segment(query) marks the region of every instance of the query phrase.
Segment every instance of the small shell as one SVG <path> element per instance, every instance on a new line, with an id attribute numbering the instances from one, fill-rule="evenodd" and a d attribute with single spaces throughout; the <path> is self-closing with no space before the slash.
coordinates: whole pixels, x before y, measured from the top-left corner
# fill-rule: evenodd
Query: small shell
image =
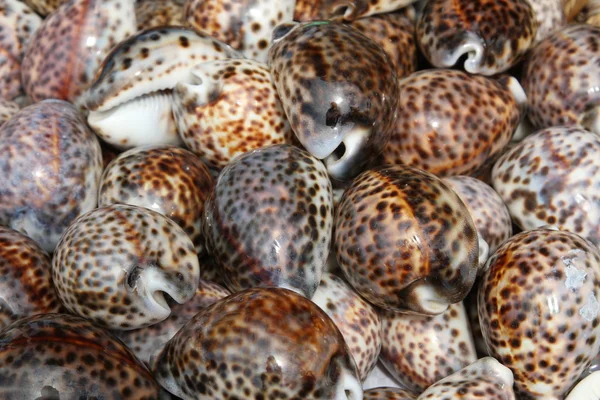
<path id="1" fill-rule="evenodd" d="M 449 305 L 463 300 L 473 285 L 478 269 L 478 243 L 476 229 L 468 210 L 459 198 L 442 180 L 427 172 L 406 166 L 382 167 L 364 172 L 346 190 L 337 208 L 335 220 L 335 249 L 338 262 L 350 284 L 367 300 L 376 306 L 392 311 L 412 311 L 428 315 L 436 315 L 445 311 Z"/>
<path id="2" fill-rule="evenodd" d="M 382 14 L 391 12 L 405 7 L 415 2 L 417 0 L 297 0 L 295 5 L 294 20 L 299 21 L 309 21 L 331 19 L 347 21 L 351 21 L 377 14 Z"/>
<path id="3" fill-rule="evenodd" d="M 324 165 L 305 151 L 293 146 L 284 144 L 270 146 L 247 153 L 234 159 L 220 174 L 215 187 L 205 203 L 204 233 L 208 252 L 216 258 L 223 271 L 228 288 L 233 292 L 256 286 L 276 286 L 288 288 L 311 298 L 317 289 L 328 256 L 333 222 L 332 207 L 332 189 Z"/>
<path id="4" fill-rule="evenodd" d="M 517 234 L 500 247 L 490 259 L 479 289 L 479 314 L 483 335 L 491 355 L 514 372 L 515 393 L 523 398 L 561 399 L 591 362 L 600 349 L 600 253 L 593 244 L 570 232 L 546 229 L 538 229 Z"/>
<path id="5" fill-rule="evenodd" d="M 407 390 L 395 388 L 382 387 L 364 391 L 363 400 L 416 400 L 418 395 Z"/>
<path id="6" fill-rule="evenodd" d="M 440 68 L 456 66 L 466 56 L 463 67 L 467 72 L 475 74 L 494 75 L 507 70 L 516 64 L 533 44 L 537 31 L 537 22 L 532 8 L 528 0 L 430 0 L 425 6 L 417 25 L 417 40 L 426 58 L 436 67 Z"/>
<path id="7" fill-rule="evenodd" d="M 62 233 L 76 217 L 96 207 L 98 188 L 102 171 L 102 159 L 100 146 L 96 137 L 88 128 L 84 119 L 72 105 L 60 100 L 45 100 L 22 109 L 0 128 L 0 168 L 5 175 L 0 181 L 0 223 L 33 238 L 45 251 L 52 252 Z"/>
<path id="8" fill-rule="evenodd" d="M 293 18 L 295 0 L 187 0 L 185 10 L 185 20 L 187 25 L 199 31 L 205 32 L 237 49 L 247 58 L 261 62 L 266 62 L 274 28 L 283 23 L 292 22 Z"/>
<path id="9" fill-rule="evenodd" d="M 183 304 L 194 296 L 199 280 L 199 263 L 193 244 L 182 229 L 169 219 L 158 213 L 145 208 L 125 205 L 114 205 L 87 212 L 68 227 L 56 248 L 52 263 L 53 280 L 61 301 L 70 312 L 80 315 L 111 329 L 128 330 L 144 327 L 165 320 L 171 311 L 164 295 L 168 295 L 178 303 Z"/>
<path id="10" fill-rule="evenodd" d="M 528 57 L 524 70 L 523 85 L 529 100 L 529 118 L 536 128 L 545 128 L 562 125 L 577 125 L 600 135 L 600 74 L 600 27 L 588 25 L 574 25 L 555 32 L 537 45 Z"/>
<path id="11" fill-rule="evenodd" d="M 233 158 L 248 151 L 274 144 L 287 143 L 292 144 L 294 135 L 289 125 L 267 66 L 256 61 L 236 59 L 214 61 L 201 64 L 192 70 L 194 83 L 178 83 L 174 95 L 174 113 L 184 144 L 213 168 L 219 170 L 225 167 Z"/>
<path id="12" fill-rule="evenodd" d="M 302 400 L 333 400 L 362 399 L 362 390 L 355 364 L 341 334 L 329 317 L 311 301 L 289 290 L 278 288 L 248 289 L 221 300 L 201 311 L 176 334 L 159 355 L 153 367 L 156 378 L 164 388 L 185 400 L 213 400 L 217 398 Z"/>
<path id="13" fill-rule="evenodd" d="M 139 31 L 157 27 L 172 26 L 179 26 L 184 24 L 184 5 L 186 0 L 137 0 L 135 6 L 135 11 L 137 23 L 137 30 Z"/>

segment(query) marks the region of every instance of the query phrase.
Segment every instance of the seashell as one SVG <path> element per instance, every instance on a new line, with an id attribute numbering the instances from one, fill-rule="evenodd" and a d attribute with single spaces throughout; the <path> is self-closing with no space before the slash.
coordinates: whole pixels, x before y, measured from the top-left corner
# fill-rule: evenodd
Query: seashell
<path id="1" fill-rule="evenodd" d="M 172 90 L 180 82 L 193 82 L 192 67 L 211 60 L 230 58 L 241 58 L 239 54 L 228 46 L 204 34 L 180 27 L 161 27 L 140 32 L 119 44 L 104 61 L 94 82 L 86 93 L 83 101 L 89 111 L 88 123 L 103 140 L 120 149 L 128 149 L 144 145 L 182 145 L 172 114 Z"/>
<path id="2" fill-rule="evenodd" d="M 529 117 L 534 126 L 539 129 L 563 125 L 572 125 L 582 127 L 600 135 L 600 64 L 600 27 L 588 25 L 573 25 L 555 32 L 539 43 L 532 51 L 524 67 L 523 86 L 529 100 Z"/>
<path id="3" fill-rule="evenodd" d="M 168 217 L 179 225 L 191 239 L 198 253 L 204 252 L 204 240 L 201 233 L 201 227 L 204 202 L 214 184 L 213 179 L 208 169 L 201 160 L 189 151 L 172 146 L 145 146 L 132 149 L 118 155 L 104 171 L 99 191 L 98 203 L 100 207 L 116 204 L 126 204 L 149 208 Z"/>
<path id="4" fill-rule="evenodd" d="M 364 391 L 363 400 L 417 400 L 417 395 L 407 390 L 402 389 L 385 387 L 381 387 Z"/>
<path id="5" fill-rule="evenodd" d="M 380 359 L 373 369 L 369 374 L 367 378 L 363 382 L 363 390 L 365 391 L 376 388 L 388 387 L 390 388 L 405 389 L 389 372 L 382 363 Z"/>
<path id="6" fill-rule="evenodd" d="M 571 21 L 584 9 L 595 2 L 597 0 L 562 0 L 564 12 L 568 20 Z"/>
<path id="7" fill-rule="evenodd" d="M 487 272 L 483 275 L 478 297 L 480 321 L 484 338 L 490 353 L 514 373 L 515 393 L 523 398 L 561 399 L 591 362 L 600 349 L 600 302 L 600 254 L 596 246 L 571 232 L 546 229 L 538 229 L 514 235 L 489 259 Z"/>
<path id="8" fill-rule="evenodd" d="M 381 331 L 382 327 L 381 318 L 374 308 L 353 291 L 351 287 L 339 277 L 327 272 L 322 275 L 319 286 L 311 300 L 323 310 L 334 322 L 342 334 L 356 363 L 361 381 L 365 380 L 374 367 L 378 359 L 382 343 Z"/>
<path id="9" fill-rule="evenodd" d="M 49 255 L 37 245 L 34 241 L 18 232 L 4 227 L 0 227 L 0 329 L 19 319 L 33 315 L 59 312 L 61 305 L 53 286 L 50 272 L 51 262 Z"/>
<path id="10" fill-rule="evenodd" d="M 349 181 L 357 175 L 379 155 L 389 139 L 396 116 L 398 97 L 397 78 L 392 64 L 382 48 L 373 41 L 347 25 L 324 21 L 296 25 L 286 34 L 282 33 L 290 27 L 281 27 L 276 36 L 280 35 L 270 50 L 269 63 L 275 84 L 291 126 L 302 145 L 315 157 L 323 160 L 331 177 L 339 181 Z"/>
<path id="11" fill-rule="evenodd" d="M 152 375 L 125 345 L 108 332 L 80 317 L 66 314 L 45 314 L 21 319 L 0 332 L 0 397 L 4 399 L 99 399 L 104 398 L 146 400 L 159 400 L 160 388 Z"/>
<path id="12" fill-rule="evenodd" d="M 482 393 L 486 400 L 515 400 L 515 395 L 512 388 L 513 384 L 513 376 L 510 370 L 491 357 L 487 357 L 479 360 L 448 377 L 441 380 L 430 387 L 417 398 L 419 400 L 461 399 L 466 400 L 477 400 L 482 398 Z"/>
<path id="13" fill-rule="evenodd" d="M 45 99 L 54 98 L 76 103 L 91 83 L 98 68 L 112 47 L 135 32 L 136 28 L 134 9 L 134 0 L 73 0 L 62 5 L 44 20 L 31 39 L 23 57 L 22 68 L 22 81 L 27 94 L 35 103 Z"/>
<path id="14" fill-rule="evenodd" d="M 266 62 L 275 27 L 283 23 L 293 22 L 295 0 L 187 0 L 185 8 L 185 21 L 187 26 L 206 33 L 240 51 L 244 57 L 261 62 Z"/>
<path id="15" fill-rule="evenodd" d="M 347 188 L 337 208 L 335 219 L 334 240 L 337 259 L 348 281 L 360 295 L 376 306 L 392 311 L 412 311 L 420 314 L 435 315 L 442 313 L 452 304 L 462 301 L 469 292 L 476 278 L 478 267 L 478 242 L 476 229 L 468 210 L 456 194 L 440 179 L 425 171 L 406 166 L 383 166 L 363 173 Z"/>
<path id="16" fill-rule="evenodd" d="M 0 99 L 0 126 L 14 116 L 21 108 L 16 102 L 5 100 Z"/>
<path id="17" fill-rule="evenodd" d="M 211 400 L 217 398 L 242 398 L 326 400 L 362 400 L 362 390 L 355 364 L 341 334 L 329 317 L 311 301 L 291 291 L 280 288 L 254 288 L 235 294 L 219 301 L 201 311 L 179 331 L 160 353 L 152 369 L 159 383 L 170 392 L 184 399 Z"/>
<path id="18" fill-rule="evenodd" d="M 70 0 L 23 0 L 23 2 L 29 6 L 33 10 L 37 13 L 44 17 L 51 13 L 63 4 L 68 2 Z"/>
<path id="19" fill-rule="evenodd" d="M 463 175 L 471 173 L 484 166 L 487 160 L 497 158 L 510 140 L 518 125 L 522 116 L 520 106 L 526 103 L 526 98 L 517 80 L 511 77 L 506 77 L 500 81 L 453 70 L 434 69 L 417 72 L 400 81 L 399 101 L 397 108 L 398 115 L 392 135 L 382 154 L 382 162 L 389 164 L 404 164 L 420 168 L 441 176 Z"/>
<path id="20" fill-rule="evenodd" d="M 382 332 L 383 344 L 380 356 L 382 362 L 403 387 L 415 392 L 420 393 L 438 381 L 471 364 L 477 360 L 476 352 L 465 308 L 461 302 L 449 306 L 444 313 L 434 316 L 411 315 L 389 312 L 382 313 Z"/>
<path id="21" fill-rule="evenodd" d="M 433 66 L 440 68 L 458 66 L 473 74 L 494 75 L 505 71 L 518 63 L 534 42 L 538 27 L 534 12 L 528 0 L 509 0 L 505 1 L 487 0 L 431 0 L 425 6 L 417 25 L 417 40 L 424 55 Z"/>
<path id="22" fill-rule="evenodd" d="M 52 275 L 59 297 L 69 311 L 108 328 L 119 330 L 128 330 L 145 327 L 165 320 L 171 312 L 165 294 L 182 305 L 194 296 L 199 280 L 199 268 L 198 259 L 192 242 L 178 225 L 161 214 L 146 208 L 124 205 L 112 205 L 93 210 L 81 216 L 68 227 L 57 246 L 52 262 Z"/>
<path id="23" fill-rule="evenodd" d="M 137 23 L 137 30 L 139 31 L 157 27 L 174 26 L 181 26 L 184 22 L 184 8 L 185 0 L 137 0 L 135 4 L 135 12 Z"/>
<path id="24" fill-rule="evenodd" d="M 555 31 L 567 25 L 567 16 L 563 4 L 566 0 L 528 0 L 536 19 L 538 27 L 535 42 L 541 41 Z"/>
<path id="25" fill-rule="evenodd" d="M 215 257 L 223 273 L 228 289 L 235 292 L 252 287 L 276 286 L 294 290 L 311 299 L 317 289 L 328 257 L 333 221 L 331 184 L 322 163 L 305 151 L 291 145 L 281 144 L 266 147 L 246 153 L 234 159 L 219 175 L 216 185 L 206 201 L 204 209 L 204 232 L 208 252 Z"/>
<path id="26" fill-rule="evenodd" d="M 352 21 L 373 15 L 389 13 L 403 8 L 415 2 L 417 0 L 320 0 L 296 0 L 294 16 L 294 20 L 303 22 L 308 21 L 331 19 L 345 21 Z"/>
<path id="27" fill-rule="evenodd" d="M 235 157 L 249 151 L 274 144 L 293 143 L 294 134 L 289 125 L 267 66 L 253 60 L 229 59 L 209 62 L 199 65 L 192 70 L 194 83 L 180 83 L 176 85 L 173 98 L 174 102 L 173 110 L 180 135 L 186 147 L 203 159 L 206 163 L 217 170 L 221 170 Z"/>
<path id="28" fill-rule="evenodd" d="M 493 186 L 505 203 L 515 224 L 525 230 L 550 225 L 579 234 L 595 244 L 600 246 L 600 199 L 596 189 L 597 185 L 597 174 L 600 151 L 600 140 L 597 135 L 578 128 L 568 127 L 556 127 L 543 130 L 525 139 L 501 157 L 496 163 L 492 172 Z"/>
<path id="29" fill-rule="evenodd" d="M 577 16 L 576 21 L 588 24 L 589 25 L 600 26 L 600 0 L 590 0 L 585 2 L 586 4 L 585 6 Z"/>
<path id="30" fill-rule="evenodd" d="M 600 400 L 600 372 L 595 372 L 577 384 L 565 399 L 566 400 Z"/>
<path id="31" fill-rule="evenodd" d="M 102 171 L 102 162 L 100 146 L 97 139 L 87 126 L 84 119 L 72 105 L 60 100 L 47 100 L 24 108 L 3 124 L 0 130 L 0 168 L 4 173 L 5 178 L 0 180 L 0 224 L 18 231 L 32 238 L 45 251 L 52 252 L 62 233 L 76 217 L 96 207 L 97 203 L 97 193 Z"/>

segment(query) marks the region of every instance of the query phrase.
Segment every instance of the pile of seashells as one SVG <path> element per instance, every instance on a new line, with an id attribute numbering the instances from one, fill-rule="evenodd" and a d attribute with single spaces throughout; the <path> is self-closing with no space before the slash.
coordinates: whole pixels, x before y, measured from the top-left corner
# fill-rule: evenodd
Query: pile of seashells
<path id="1" fill-rule="evenodd" d="M 60 399 L 287 399 L 382 400 L 387 399 L 600 400 L 600 23 L 600 0 L 0 0 L 0 398 L 9 400 Z"/>

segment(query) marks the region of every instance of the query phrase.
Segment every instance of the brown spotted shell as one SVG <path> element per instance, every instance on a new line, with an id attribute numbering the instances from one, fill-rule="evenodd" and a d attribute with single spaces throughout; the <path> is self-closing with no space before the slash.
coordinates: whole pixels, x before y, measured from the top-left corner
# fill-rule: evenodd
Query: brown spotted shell
<path id="1" fill-rule="evenodd" d="M 355 364 L 340 332 L 330 318 L 317 306 L 306 298 L 286 289 L 278 288 L 256 288 L 240 292 L 219 301 L 201 311 L 176 334 L 159 355 L 153 366 L 153 371 L 160 384 L 170 392 L 185 399 L 210 400 L 217 398 L 303 400 L 349 399 L 362 399 L 362 390 Z"/>
<path id="2" fill-rule="evenodd" d="M 308 21 L 332 19 L 350 21 L 377 14 L 389 13 L 407 6 L 417 0 L 297 0 L 295 5 L 294 20 L 299 21 Z"/>
<path id="3" fill-rule="evenodd" d="M 373 304 L 392 311 L 411 311 L 424 314 L 435 315 L 444 312 L 449 305 L 463 300 L 473 285 L 478 269 L 478 242 L 476 229 L 468 210 L 459 198 L 442 180 L 427 172 L 408 166 L 384 166 L 362 173 L 346 190 L 337 208 L 335 220 L 335 250 L 338 262 L 349 282 L 363 297 Z"/>
<path id="4" fill-rule="evenodd" d="M 25 4 L 26 4 L 30 7 L 36 12 L 42 16 L 46 16 L 56 9 L 61 5 L 68 2 L 70 0 L 23 0 Z"/>
<path id="5" fill-rule="evenodd" d="M 491 355 L 514 372 L 515 392 L 524 399 L 543 398 L 560 400 L 591 362 L 600 348 L 600 254 L 596 246 L 577 235 L 569 232 L 547 229 L 538 229 L 517 234 L 500 247 L 488 262 L 488 270 L 482 278 L 479 294 L 479 316 L 484 338 Z"/>
<path id="6" fill-rule="evenodd" d="M 491 75 L 506 71 L 519 61 L 533 44 L 537 31 L 537 22 L 532 8 L 528 0 L 431 0 L 426 3 L 417 25 L 417 39 L 424 56 L 437 68 L 451 67 L 463 62 L 465 55 L 464 65 L 460 65 L 469 73 Z"/>
<path id="7" fill-rule="evenodd" d="M 185 0 L 136 0 L 135 5 L 135 12 L 137 23 L 137 31 L 163 26 L 172 26 L 183 25 L 184 21 L 184 8 Z"/>
<path id="8" fill-rule="evenodd" d="M 159 400 L 160 388 L 153 376 L 125 345 L 108 332 L 80 317 L 66 314 L 48 314 L 34 316 L 22 319 L 0 332 L 0 399 L 99 399 L 103 398 L 141 400 Z"/>
<path id="9" fill-rule="evenodd" d="M 0 99 L 0 126 L 10 119 L 14 115 L 22 108 L 16 102 Z"/>
<path id="10" fill-rule="evenodd" d="M 563 4 L 567 1 L 563 0 L 527 0 L 532 7 L 538 26 L 537 34 L 535 39 L 537 43 L 542 40 L 556 30 L 560 29 L 567 24 L 567 16 Z"/>
<path id="11" fill-rule="evenodd" d="M 576 21 L 596 26 L 600 26 L 600 0 L 590 0 L 585 2 L 585 6 L 577 15 L 575 19 Z"/>
<path id="12" fill-rule="evenodd" d="M 417 394 L 404 389 L 385 387 L 381 387 L 364 391 L 363 400 L 417 400 Z"/>
<path id="13" fill-rule="evenodd" d="M 205 164 L 190 151 L 172 146 L 145 146 L 135 148 L 120 154 L 105 168 L 100 186 L 98 202 L 100 207 L 116 204 L 127 204 L 149 208 L 168 217 L 177 223 L 191 239 L 200 254 L 205 247 L 201 232 L 202 215 L 205 201 L 214 184 L 214 180 Z"/>

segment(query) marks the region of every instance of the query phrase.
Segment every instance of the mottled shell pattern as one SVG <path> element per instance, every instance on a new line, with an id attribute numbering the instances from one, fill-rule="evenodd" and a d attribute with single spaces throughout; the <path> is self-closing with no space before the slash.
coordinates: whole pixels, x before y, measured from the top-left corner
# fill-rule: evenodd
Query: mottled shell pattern
<path id="1" fill-rule="evenodd" d="M 288 288 L 311 298 L 317 289 L 329 252 L 333 222 L 332 188 L 323 164 L 304 150 L 290 145 L 283 144 L 265 147 L 245 154 L 233 160 L 219 175 L 216 185 L 205 203 L 204 233 L 208 252 L 215 257 L 220 266 L 228 287 L 233 292 L 257 286 L 276 286 Z"/>
<path id="2" fill-rule="evenodd" d="M 535 42 L 539 42 L 551 34 L 556 30 L 560 29 L 567 24 L 567 15 L 563 6 L 564 0 L 528 0 L 536 19 L 538 26 Z"/>
<path id="3" fill-rule="evenodd" d="M 278 39 L 274 43 L 269 53 L 269 63 L 275 84 L 291 126 L 302 145 L 314 156 L 324 161 L 331 177 L 340 181 L 351 180 L 379 155 L 387 142 L 395 119 L 398 100 L 398 85 L 395 69 L 384 51 L 378 44 L 351 27 L 340 23 L 321 21 L 316 21 L 281 28 Z"/>
<path id="4" fill-rule="evenodd" d="M 70 0 L 23 0 L 23 2 L 29 6 L 33 10 L 40 15 L 44 17 L 51 13 L 53 11 L 57 9 L 60 5 L 68 2 Z"/>
<path id="5" fill-rule="evenodd" d="M 267 62 L 269 48 L 271 44 L 273 30 L 280 24 L 292 22 L 294 14 L 294 8 L 295 0 L 187 0 L 185 7 L 185 25 L 200 31 L 205 32 L 238 50 L 247 58 L 261 62 Z"/>
<path id="6" fill-rule="evenodd" d="M 34 399 L 97 399 L 106 398 L 140 400 L 158 400 L 161 389 L 152 375 L 125 345 L 108 332 L 80 317 L 66 314 L 44 314 L 22 319 L 0 332 L 0 398 L 9 400 Z"/>
<path id="7" fill-rule="evenodd" d="M 329 19 L 351 21 L 377 14 L 388 13 L 405 7 L 415 2 L 417 0 L 296 0 L 294 16 L 294 20 L 299 21 L 328 20 Z"/>
<path id="8" fill-rule="evenodd" d="M 378 307 L 393 311 L 410 311 L 430 315 L 443 313 L 450 304 L 460 302 L 470 291 L 476 277 L 478 268 L 478 241 L 476 229 L 468 210 L 456 194 L 439 178 L 425 171 L 406 166 L 383 167 L 365 171 L 347 188 L 336 210 L 334 246 L 338 262 L 350 284 L 367 300 Z"/>
<path id="9" fill-rule="evenodd" d="M 22 109 L 0 128 L 0 169 L 5 176 L 0 181 L 0 224 L 18 231 L 32 238 L 46 251 L 52 252 L 62 233 L 76 217 L 96 207 L 98 188 L 102 172 L 102 159 L 100 146 L 96 137 L 87 126 L 83 117 L 71 104 L 60 100 L 45 100 Z"/>
<path id="10" fill-rule="evenodd" d="M 281 104 L 267 65 L 251 60 L 229 59 L 203 63 L 192 70 L 194 83 L 178 83 L 173 94 L 174 103 L 173 109 L 179 133 L 186 147 L 198 155 L 211 167 L 217 170 L 224 168 L 233 158 L 254 149 L 280 143 L 293 144 L 294 135 Z"/>
<path id="11" fill-rule="evenodd" d="M 385 387 L 380 387 L 364 391 L 363 400 L 417 400 L 417 394 L 416 394 L 404 389 Z"/>
<path id="12" fill-rule="evenodd" d="M 479 316 L 484 337 L 491 355 L 513 371 L 515 383 L 515 393 L 523 398 L 540 398 L 560 400 L 590 363 L 600 348 L 600 254 L 596 246 L 577 235 L 569 232 L 549 229 L 538 229 L 517 234 L 510 239 L 489 259 L 487 272 L 482 278 L 479 294 Z"/>
<path id="13" fill-rule="evenodd" d="M 62 302 L 69 311 L 110 329 L 125 330 L 140 328 L 162 321 L 168 317 L 171 311 L 164 294 L 181 304 L 193 298 L 199 283 L 199 264 L 194 246 L 183 230 L 174 222 L 161 214 L 146 208 L 124 205 L 113 205 L 89 211 L 71 224 L 57 246 L 52 262 L 53 281 Z"/>
<path id="14" fill-rule="evenodd" d="M 21 108 L 19 104 L 13 101 L 6 100 L 0 99 L 0 126 L 7 121 L 18 112 Z"/>
<path id="15" fill-rule="evenodd" d="M 135 12 L 138 31 L 165 26 L 181 26 L 184 22 L 184 7 L 186 0 L 136 0 L 135 7 Z"/>
<path id="16" fill-rule="evenodd" d="M 581 11 L 576 17 L 576 21 L 583 23 L 585 23 L 589 25 L 600 26 L 600 0 L 590 0 L 585 2 L 585 7 Z"/>
<path id="17" fill-rule="evenodd" d="M 158 381 L 170 392 L 186 400 L 212 400 L 218 398 L 269 399 L 342 400 L 362 398 L 362 390 L 355 363 L 341 334 L 331 319 L 317 306 L 306 298 L 286 289 L 278 288 L 256 288 L 240 292 L 219 301 L 201 311 L 177 333 L 161 352 L 153 366 L 153 370 Z"/>
<path id="18" fill-rule="evenodd" d="M 533 44 L 537 33 L 537 22 L 532 8 L 528 0 L 431 0 L 426 3 L 417 25 L 417 40 L 424 55 L 432 65 L 439 68 L 452 67 L 458 64 L 468 72 L 473 74 L 494 75 L 507 70 L 516 64 Z"/>

